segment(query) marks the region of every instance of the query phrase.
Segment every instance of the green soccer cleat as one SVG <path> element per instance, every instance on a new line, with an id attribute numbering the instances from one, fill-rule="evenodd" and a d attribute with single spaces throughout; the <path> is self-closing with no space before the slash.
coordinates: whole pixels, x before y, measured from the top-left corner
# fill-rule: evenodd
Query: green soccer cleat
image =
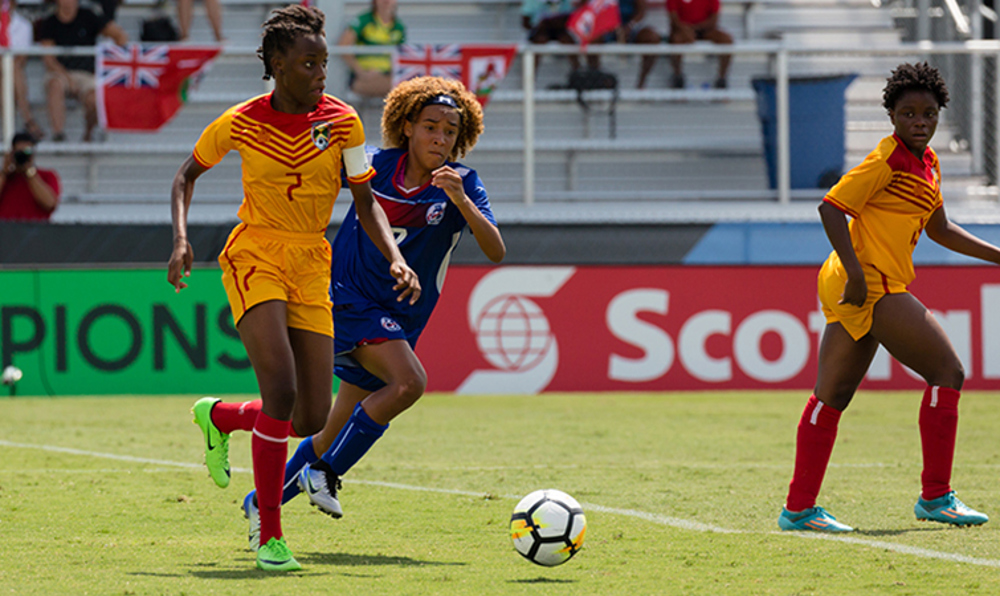
<path id="1" fill-rule="evenodd" d="M 778 524 L 781 530 L 787 531 L 792 530 L 799 530 L 832 533 L 838 533 L 853 532 L 853 528 L 837 521 L 834 517 L 822 508 L 817 506 L 794 514 L 783 508 L 778 520 Z"/>
<path id="2" fill-rule="evenodd" d="M 256 566 L 260 569 L 267 571 L 296 571 L 302 569 L 301 565 L 295 559 L 283 538 L 276 538 L 272 537 L 267 543 L 261 546 L 257 552 Z"/>
<path id="3" fill-rule="evenodd" d="M 988 516 L 970 508 L 958 499 L 953 490 L 943 496 L 932 500 L 925 500 L 920 496 L 914 507 L 914 512 L 918 520 L 927 521 L 934 521 L 959 526 L 981 525 L 989 521 Z"/>
<path id="4" fill-rule="evenodd" d="M 204 397 L 196 402 L 191 410 L 194 416 L 193 422 L 200 427 L 205 438 L 205 463 L 211 477 L 220 488 L 229 486 L 231 473 L 228 457 L 229 435 L 221 432 L 211 420 L 211 411 L 215 404 L 222 400 L 211 397 Z"/>

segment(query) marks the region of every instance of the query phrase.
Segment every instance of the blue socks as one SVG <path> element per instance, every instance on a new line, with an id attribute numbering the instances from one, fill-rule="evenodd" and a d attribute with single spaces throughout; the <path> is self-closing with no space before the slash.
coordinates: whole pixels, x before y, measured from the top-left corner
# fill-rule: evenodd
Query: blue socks
<path id="1" fill-rule="evenodd" d="M 359 403 L 355 408 L 352 415 L 331 446 L 321 458 L 330 465 L 335 473 L 342 476 L 362 458 L 376 441 L 381 437 L 389 425 L 381 425 L 372 420 Z"/>
<path id="2" fill-rule="evenodd" d="M 370 418 L 359 403 L 355 408 L 349 421 L 341 431 L 330 448 L 322 457 L 338 475 L 343 475 L 366 454 L 371 447 L 383 434 L 389 425 L 379 425 Z M 315 454 L 312 435 L 302 440 L 293 455 L 286 464 L 282 497 L 282 506 L 301 493 L 297 481 L 298 474 L 306 465 L 314 463 L 320 458 Z"/>

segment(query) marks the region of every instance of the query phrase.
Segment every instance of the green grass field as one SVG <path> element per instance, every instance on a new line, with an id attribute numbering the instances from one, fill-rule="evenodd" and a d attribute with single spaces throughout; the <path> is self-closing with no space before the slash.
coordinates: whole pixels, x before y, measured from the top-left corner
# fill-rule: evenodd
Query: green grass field
<path id="1" fill-rule="evenodd" d="M 277 576 L 255 570 L 238 504 L 252 485 L 248 434 L 234 435 L 231 451 L 234 479 L 228 490 L 217 489 L 201 465 L 201 438 L 187 411 L 196 397 L 44 398 L 0 399 L 0 594 L 461 594 L 628 594 L 788 594 L 1000 594 L 1000 500 L 997 488 L 1000 394 L 968 392 L 963 396 L 954 483 L 962 500 L 996 518 L 983 527 L 963 529 L 915 521 L 911 510 L 919 489 L 918 393 L 861 393 L 845 415 L 820 503 L 859 531 L 843 539 L 777 531 L 776 521 L 791 473 L 795 428 L 808 393 L 559 394 L 524 397 L 428 396 L 394 423 L 384 438 L 346 478 L 341 497 L 346 517 L 333 521 L 298 499 L 284 508 L 284 533 L 305 571 Z M 534 566 L 515 553 L 508 537 L 509 514 L 519 496 L 548 486 L 567 491 L 584 505 L 589 525 L 584 549 L 566 565 L 552 569 Z"/>

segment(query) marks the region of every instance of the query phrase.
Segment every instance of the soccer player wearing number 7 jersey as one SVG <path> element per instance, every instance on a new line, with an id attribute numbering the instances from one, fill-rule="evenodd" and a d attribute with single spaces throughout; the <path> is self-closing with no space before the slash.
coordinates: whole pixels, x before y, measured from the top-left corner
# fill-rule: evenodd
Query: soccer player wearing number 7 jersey
<path id="1" fill-rule="evenodd" d="M 187 215 L 196 179 L 234 149 L 241 155 L 244 199 L 238 213 L 241 222 L 232 232 L 219 259 L 231 311 L 258 380 L 262 408 L 253 421 L 252 453 L 261 524 L 261 544 L 256 565 L 265 570 L 295 570 L 301 568 L 284 541 L 280 521 L 282 482 L 289 434 L 306 436 L 322 428 L 331 404 L 333 348 L 332 306 L 328 293 L 332 252 L 324 236 L 340 186 L 341 165 L 346 169 L 358 219 L 385 259 L 382 263 L 403 299 L 418 300 L 420 283 L 396 246 L 384 212 L 374 200 L 368 180 L 376 173 L 367 163 L 362 125 L 353 107 L 324 93 L 327 55 L 323 13 L 314 8 L 293 5 L 275 11 L 266 23 L 259 55 L 264 62 L 265 78 L 275 78 L 275 91 L 242 103 L 226 111 L 204 130 L 194 149 L 175 176 L 171 194 L 174 246 L 168 267 L 168 281 L 180 292 L 193 262 L 193 250 L 187 239 Z M 219 400 L 207 397 L 196 404 L 192 412 L 205 437 L 207 466 L 214 481 L 221 487 L 229 485 L 228 434 L 241 426 L 234 416 L 239 404 L 219 407 Z"/>

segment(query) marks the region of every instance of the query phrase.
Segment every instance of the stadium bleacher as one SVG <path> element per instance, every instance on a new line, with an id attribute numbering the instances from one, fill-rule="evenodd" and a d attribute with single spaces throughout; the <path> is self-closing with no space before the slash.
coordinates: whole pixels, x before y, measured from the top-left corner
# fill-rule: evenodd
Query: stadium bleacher
<path id="1" fill-rule="evenodd" d="M 756 104 L 749 80 L 770 73 L 772 65 L 764 54 L 737 54 L 731 70 L 729 90 L 702 89 L 713 77 L 716 59 L 706 54 L 685 56 L 689 90 L 666 90 L 670 69 L 665 56 L 658 60 L 647 90 L 634 90 L 639 56 L 605 56 L 601 66 L 618 74 L 621 91 L 617 109 L 617 136 L 609 139 L 607 113 L 595 108 L 588 117 L 577 107 L 575 92 L 548 88 L 565 82 L 568 67 L 564 56 L 545 56 L 536 79 L 536 204 L 529 209 L 523 206 L 523 130 L 521 62 L 518 58 L 486 109 L 486 135 L 465 162 L 481 172 L 502 220 L 541 221 L 564 219 L 567 202 L 577 218 L 589 221 L 628 216 L 641 220 L 705 219 L 700 210 L 727 211 L 725 217 L 749 217 L 772 211 Z M 254 53 L 261 23 L 275 4 L 246 0 L 223 0 L 227 48 L 176 119 L 155 134 L 110 133 L 105 143 L 40 143 L 40 162 L 59 171 L 64 184 L 64 202 L 52 219 L 57 222 L 168 222 L 169 181 L 204 126 L 230 105 L 267 89 Z M 734 34 L 740 44 L 779 39 L 798 45 L 836 43 L 891 45 L 900 43 L 891 12 L 866 0 L 723 0 L 721 26 Z M 401 0 L 399 10 L 412 42 L 522 42 L 518 0 Z M 891 127 L 880 105 L 881 86 L 890 69 L 901 61 L 900 56 L 807 56 L 792 57 L 791 74 L 858 72 L 860 76 L 847 92 L 846 168 L 858 162 Z M 191 219 L 195 222 L 232 221 L 240 199 L 239 156 L 231 155 L 199 180 Z M 946 198 L 973 201 L 983 181 L 972 174 L 968 151 L 947 152 L 953 134 L 945 119 L 933 143 L 942 155 Z M 37 118 L 46 128 L 41 60 L 29 61 L 30 97 Z M 141 20 L 155 10 L 149 2 L 125 2 L 117 20 L 136 38 Z M 376 103 L 358 102 L 371 142 L 377 142 L 379 110 Z M 356 102 L 344 88 L 345 78 L 340 62 L 332 57 L 328 91 Z M 192 41 L 212 40 L 201 4 L 196 4 Z M 654 2 L 648 21 L 664 33 L 668 22 L 662 2 Z M 67 134 L 72 141 L 81 137 L 81 116 L 77 108 L 70 113 Z M 775 211 L 796 218 L 815 217 L 811 200 L 807 210 L 786 206 Z M 342 7 L 345 19 L 367 7 L 368 1 L 350 0 Z M 342 23 L 329 22 L 327 31 L 332 43 L 339 34 Z M 815 200 L 822 191 L 804 191 L 792 195 Z M 989 212 L 994 196 L 985 204 L 975 203 L 981 213 Z M 340 201 L 335 220 L 348 202 Z"/>

